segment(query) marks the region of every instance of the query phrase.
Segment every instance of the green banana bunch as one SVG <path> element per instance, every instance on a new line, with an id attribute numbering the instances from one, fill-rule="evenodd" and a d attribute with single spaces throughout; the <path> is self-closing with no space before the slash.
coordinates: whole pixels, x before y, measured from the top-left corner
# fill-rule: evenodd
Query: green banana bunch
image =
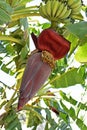
<path id="1" fill-rule="evenodd" d="M 63 19 L 65 19 L 69 17 L 71 13 L 71 9 L 68 8 L 67 4 L 65 4 L 65 1 L 63 2 L 56 0 L 48 0 L 46 4 L 40 6 L 39 11 L 41 16 L 51 21 L 57 21 Z"/>
<path id="2" fill-rule="evenodd" d="M 81 4 L 81 0 L 67 0 L 67 3 L 69 7 L 72 11 L 71 15 L 76 15 L 80 13 L 82 2 Z"/>
<path id="3" fill-rule="evenodd" d="M 56 16 L 57 21 L 59 19 L 65 19 L 69 17 L 71 13 L 71 9 L 68 9 L 68 8 L 63 2 L 62 5 L 60 1 L 60 5 L 57 11 L 57 16 L 56 14 L 57 18 Z"/>
<path id="4" fill-rule="evenodd" d="M 46 0 L 45 4 L 41 4 L 41 6 L 39 8 L 40 15 L 44 18 L 45 18 L 51 21 L 56 21 L 54 22 L 60 21 L 60 22 L 64 20 L 68 20 L 66 19 L 70 18 L 68 19 L 73 18 L 77 18 L 78 20 L 78 14 L 81 18 L 82 19 L 83 19 L 80 12 L 81 11 L 81 7 L 82 5 L 81 0 Z"/>

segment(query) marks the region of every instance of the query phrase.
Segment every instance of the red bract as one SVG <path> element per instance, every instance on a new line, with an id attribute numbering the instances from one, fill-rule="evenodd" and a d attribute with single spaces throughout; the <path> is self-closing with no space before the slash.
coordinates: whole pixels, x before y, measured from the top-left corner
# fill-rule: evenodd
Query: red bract
<path id="1" fill-rule="evenodd" d="M 33 34 L 32 37 L 33 39 L 37 48 L 38 49 L 42 51 L 45 50 L 49 52 L 53 55 L 55 60 L 62 58 L 67 54 L 70 48 L 70 42 L 67 40 L 62 36 L 55 32 L 54 30 L 50 29 L 46 29 L 42 31 L 36 41 L 36 38 Z"/>

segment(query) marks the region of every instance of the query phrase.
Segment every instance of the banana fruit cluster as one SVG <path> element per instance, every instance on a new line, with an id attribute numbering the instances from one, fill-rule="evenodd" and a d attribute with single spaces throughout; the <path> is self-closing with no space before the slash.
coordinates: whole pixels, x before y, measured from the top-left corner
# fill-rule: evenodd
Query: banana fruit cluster
<path id="1" fill-rule="evenodd" d="M 40 15 L 45 18 L 51 21 L 65 20 L 66 19 L 70 17 L 72 18 L 74 14 L 75 15 L 76 15 L 80 13 L 81 7 L 81 0 L 46 0 L 48 1 L 44 4 L 41 4 L 39 8 Z"/>
<path id="2" fill-rule="evenodd" d="M 74 17 L 79 15 L 81 10 L 81 6 L 82 6 L 81 0 L 67 0 L 68 7 L 72 10 L 71 13 L 71 18 L 75 18 Z"/>
<path id="3" fill-rule="evenodd" d="M 64 4 L 64 3 L 57 0 L 48 0 L 46 4 L 45 5 L 41 5 L 39 9 L 39 11 L 42 17 L 43 17 L 51 21 L 58 21 L 58 19 L 64 19 L 68 17 L 69 17 L 69 16 L 71 13 L 71 9 L 68 9 L 67 5 Z"/>

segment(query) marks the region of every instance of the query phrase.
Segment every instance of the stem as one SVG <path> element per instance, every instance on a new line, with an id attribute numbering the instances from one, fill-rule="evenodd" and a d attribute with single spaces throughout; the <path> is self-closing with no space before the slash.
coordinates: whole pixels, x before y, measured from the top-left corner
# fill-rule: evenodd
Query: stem
<path id="1" fill-rule="evenodd" d="M 14 14 L 19 13 L 29 12 L 27 13 L 31 12 L 37 12 L 38 11 L 39 12 L 38 8 L 39 10 L 39 6 L 31 6 L 29 7 L 25 7 L 21 9 L 17 10 L 14 10 Z"/>
<path id="2" fill-rule="evenodd" d="M 55 30 L 56 31 L 58 26 L 58 22 L 52 21 L 51 22 L 51 28 Z"/>
<path id="3" fill-rule="evenodd" d="M 32 9 L 32 10 L 29 8 L 24 8 L 26 9 L 22 9 L 20 10 L 14 11 L 14 14 L 20 13 L 24 13 L 25 11 L 25 13 L 38 12 L 38 10 Z"/>
<path id="4" fill-rule="evenodd" d="M 56 99 L 61 99 L 55 96 L 47 96 L 41 95 L 43 96 L 36 96 L 36 98 L 41 99 L 41 98 L 44 99 L 53 99 L 51 98 Z"/>
<path id="5" fill-rule="evenodd" d="M 19 39 L 13 38 L 14 37 L 3 35 L 5 36 L 0 36 L 0 40 L 6 40 L 10 41 L 21 44 L 21 41 Z"/>
<path id="6" fill-rule="evenodd" d="M 22 18 L 33 16 L 40 16 L 40 14 L 39 13 L 35 13 L 23 12 L 24 13 L 14 14 L 11 16 L 13 22 L 14 21 L 15 21 Z"/>
<path id="7" fill-rule="evenodd" d="M 12 104 L 14 100 L 15 94 L 16 96 L 16 92 L 15 90 L 11 98 L 5 107 L 6 112 L 7 111 L 11 108 L 10 107 Z"/>

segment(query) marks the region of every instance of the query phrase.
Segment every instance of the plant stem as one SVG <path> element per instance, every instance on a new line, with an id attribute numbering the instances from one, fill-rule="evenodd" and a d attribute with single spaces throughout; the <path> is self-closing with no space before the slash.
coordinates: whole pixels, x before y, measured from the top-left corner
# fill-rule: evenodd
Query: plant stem
<path id="1" fill-rule="evenodd" d="M 8 111 L 9 111 L 10 107 L 14 101 L 14 98 L 16 94 L 16 92 L 15 90 L 11 98 L 5 107 L 5 110 Z"/>
<path id="2" fill-rule="evenodd" d="M 13 14 L 11 17 L 13 22 L 14 21 L 15 21 L 22 18 L 33 16 L 40 16 L 40 14 L 39 13 L 35 13 L 23 12 L 24 13 Z"/>
<path id="3" fill-rule="evenodd" d="M 37 8 L 35 11 L 35 9 L 25 8 L 26 9 L 22 9 L 20 10 L 14 11 L 14 14 L 20 13 L 24 13 L 25 11 L 25 13 L 38 12 Z"/>
<path id="4" fill-rule="evenodd" d="M 1 37 L 0 35 L 0 40 L 5 40 L 10 41 L 21 44 L 21 41 L 18 39 L 14 38 L 10 36 L 2 35 Z"/>
<path id="5" fill-rule="evenodd" d="M 52 21 L 51 22 L 51 28 L 55 30 L 56 31 L 58 26 L 58 22 Z"/>

